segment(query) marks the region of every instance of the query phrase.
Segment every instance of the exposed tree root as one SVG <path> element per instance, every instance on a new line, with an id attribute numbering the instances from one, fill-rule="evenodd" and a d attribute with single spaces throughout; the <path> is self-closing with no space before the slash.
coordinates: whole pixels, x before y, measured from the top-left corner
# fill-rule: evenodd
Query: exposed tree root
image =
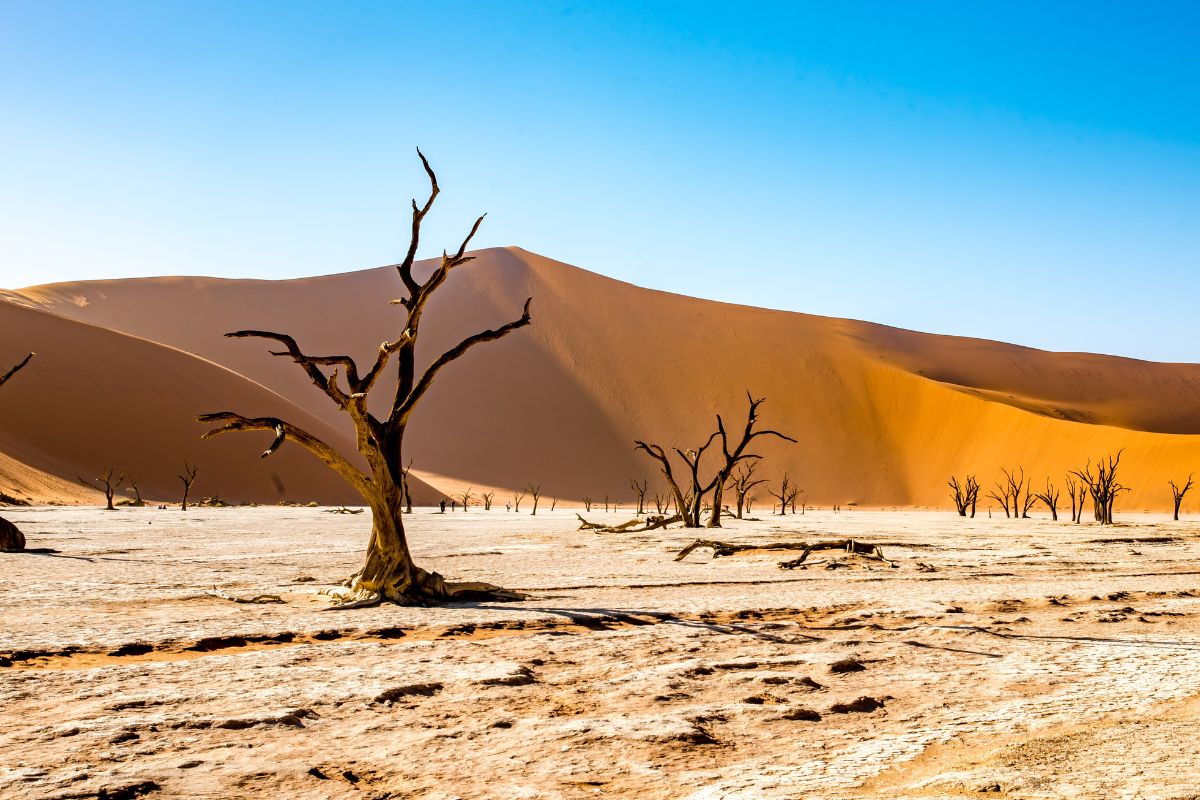
<path id="1" fill-rule="evenodd" d="M 339 507 L 341 508 L 327 509 L 323 513 L 340 514 L 350 514 L 354 515 L 364 513 L 365 509 L 361 508 L 357 508 Z"/>
<path id="2" fill-rule="evenodd" d="M 744 551 L 799 550 L 804 552 L 798 558 L 780 563 L 780 569 L 791 569 L 801 566 L 812 552 L 822 550 L 837 550 L 881 561 L 894 567 L 894 563 L 885 558 L 880 548 L 876 545 L 847 540 L 811 543 L 801 542 L 780 542 L 745 544 L 736 544 L 712 540 L 698 539 L 680 551 L 674 560 L 679 562 L 697 549 L 712 549 L 714 558 L 733 555 Z"/>
<path id="3" fill-rule="evenodd" d="M 440 574 L 413 567 L 407 574 L 391 575 L 383 579 L 366 579 L 361 571 L 346 581 L 347 592 L 326 592 L 335 602 L 324 610 L 346 610 L 375 606 L 386 602 L 407 606 L 428 606 L 459 602 L 515 602 L 527 599 L 527 595 L 483 582 L 447 582 Z"/>
<path id="4" fill-rule="evenodd" d="M 614 526 L 590 522 L 577 513 L 577 517 L 581 522 L 579 530 L 591 530 L 608 533 L 617 532 L 640 532 L 667 527 L 671 524 L 681 522 L 683 518 L 680 514 L 669 517 L 662 515 L 651 515 L 643 519 L 638 517 Z"/>

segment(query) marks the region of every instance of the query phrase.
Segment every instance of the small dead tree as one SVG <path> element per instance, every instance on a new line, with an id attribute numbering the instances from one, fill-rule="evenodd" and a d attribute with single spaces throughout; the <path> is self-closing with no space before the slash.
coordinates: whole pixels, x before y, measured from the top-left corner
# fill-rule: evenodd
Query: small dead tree
<path id="1" fill-rule="evenodd" d="M 604 497 L 604 507 L 606 514 L 609 510 L 610 503 L 609 499 L 609 495 L 606 493 Z"/>
<path id="2" fill-rule="evenodd" d="M 471 487 L 451 497 L 460 503 L 461 503 L 464 513 L 466 513 L 471 500 L 475 498 Z"/>
<path id="3" fill-rule="evenodd" d="M 948 484 L 953 492 L 953 499 L 959 516 L 974 518 L 980 486 L 974 475 L 968 474 L 962 484 L 955 476 L 951 477 Z"/>
<path id="4" fill-rule="evenodd" d="M 495 491 L 481 493 L 481 497 L 483 501 L 485 511 L 490 511 L 492 507 L 494 497 L 496 493 Z"/>
<path id="5" fill-rule="evenodd" d="M 521 501 L 527 496 L 525 490 L 513 491 L 513 502 L 514 512 L 519 513 Z"/>
<path id="6" fill-rule="evenodd" d="M 409 477 L 413 462 L 410 458 L 408 465 L 404 467 L 400 475 L 400 488 L 403 496 L 405 508 L 403 513 L 413 514 L 412 497 L 409 487 Z"/>
<path id="7" fill-rule="evenodd" d="M 0 517 L 0 551 L 8 551 L 12 552 L 25 550 L 26 540 L 24 535 L 13 523 Z M 35 354 L 31 352 L 21 361 L 0 377 L 0 387 L 8 382 L 13 376 L 27 365 Z"/>
<path id="8" fill-rule="evenodd" d="M 551 498 L 551 504 L 550 509 L 552 512 L 556 509 L 557 499 L 558 498 Z"/>
<path id="9" fill-rule="evenodd" d="M 1035 494 L 1034 498 L 1044 503 L 1050 510 L 1052 514 L 1052 520 L 1057 521 L 1058 517 L 1057 510 L 1060 494 L 1049 478 L 1047 478 L 1045 490 L 1041 493 Z"/>
<path id="10" fill-rule="evenodd" d="M 107 467 L 93 482 L 80 476 L 79 479 L 82 484 L 94 488 L 99 488 L 104 492 L 106 499 L 106 510 L 116 510 L 113 501 L 115 493 L 126 480 L 126 476 L 122 474 L 118 476 L 114 467 Z"/>
<path id="11" fill-rule="evenodd" d="M 145 507 L 145 503 L 141 495 L 136 479 L 132 475 L 128 479 L 133 496 L 132 500 L 126 502 L 128 506 L 135 507 Z"/>
<path id="12" fill-rule="evenodd" d="M 674 448 L 674 453 L 687 467 L 690 486 L 686 496 L 675 477 L 668 454 L 661 446 L 640 441 L 635 441 L 635 449 L 643 451 L 659 462 L 662 473 L 674 497 L 685 527 L 700 527 L 703 508 L 707 500 L 713 509 L 707 527 L 720 527 L 723 491 L 734 469 L 744 461 L 762 458 L 757 454 L 746 452 L 751 442 L 761 436 L 773 436 L 794 443 L 795 439 L 772 429 L 754 430 L 758 417 L 758 410 L 766 398 L 756 399 L 747 391 L 748 410 L 746 422 L 738 442 L 732 445 L 721 415 L 717 415 L 717 429 L 698 450 Z M 700 477 L 702 457 L 710 446 L 720 440 L 722 461 L 709 481 L 703 482 Z"/>
<path id="13" fill-rule="evenodd" d="M 744 461 L 732 475 L 729 486 L 735 494 L 735 515 L 737 519 L 743 519 L 745 513 L 749 513 L 750 492 L 756 486 L 767 482 L 766 478 L 754 478 L 754 473 L 761 460 L 756 458 Z"/>
<path id="14" fill-rule="evenodd" d="M 648 488 L 648 480 L 644 479 L 640 482 L 636 479 L 631 479 L 630 485 L 635 494 L 636 502 L 636 509 L 635 514 L 640 515 L 644 514 L 644 506 L 645 498 Z"/>
<path id="15" fill-rule="evenodd" d="M 1071 505 L 1071 522 L 1077 522 L 1078 518 L 1079 510 L 1081 510 L 1081 505 L 1077 503 L 1078 483 L 1072 474 L 1068 474 L 1065 479 L 1065 485 Z"/>
<path id="16" fill-rule="evenodd" d="M 1181 486 L 1176 484 L 1174 480 L 1169 481 L 1173 497 L 1174 520 L 1178 522 L 1179 518 L 1181 505 L 1184 498 L 1193 485 L 1193 475 L 1189 475 L 1186 482 Z"/>
<path id="17" fill-rule="evenodd" d="M 418 373 L 417 349 L 422 319 L 430 300 L 453 272 L 475 258 L 466 252 L 484 217 L 479 217 L 454 254 L 444 251 L 438 264 L 420 280 L 414 270 L 422 224 L 439 193 L 436 176 L 423 154 L 417 151 L 431 185 L 429 197 L 423 205 L 412 202 L 411 234 L 407 253 L 396 269 L 404 296 L 392 302 L 405 313 L 394 339 L 382 342 L 365 370 L 349 355 L 313 355 L 303 352 L 293 336 L 269 331 L 241 330 L 227 336 L 266 339 L 283 346 L 272 354 L 292 359 L 353 424 L 356 447 L 366 464 L 366 470 L 324 441 L 284 420 L 268 417 L 252 418 L 228 411 L 202 415 L 199 421 L 216 425 L 205 437 L 236 431 L 269 431 L 275 437 L 262 456 L 270 456 L 288 439 L 300 444 L 341 476 L 371 508 L 373 524 L 362 568 L 349 579 L 350 592 L 339 599 L 338 607 L 357 607 L 389 601 L 405 604 L 442 602 L 457 598 L 512 600 L 520 595 L 483 583 L 454 584 L 414 564 L 403 523 L 402 474 L 404 437 L 413 413 L 441 371 L 479 344 L 496 341 L 531 323 L 528 299 L 519 318 L 498 327 L 470 335 L 434 359 Z M 384 388 L 384 402 L 370 404 L 369 397 L 384 375 L 394 386 Z M 387 369 L 390 361 L 397 363 L 394 372 Z"/>
<path id="18" fill-rule="evenodd" d="M 1123 448 L 1115 456 L 1111 455 L 1097 461 L 1094 473 L 1091 461 L 1081 470 L 1076 470 L 1072 473 L 1085 484 L 1093 502 L 1094 519 L 1102 525 L 1112 524 L 1115 501 L 1119 494 L 1130 489 L 1118 481 L 1117 475 L 1123 453 Z"/>
<path id="19" fill-rule="evenodd" d="M 786 515 L 788 505 L 792 503 L 799 491 L 791 482 L 787 473 L 785 473 L 782 478 L 778 492 L 772 489 L 768 485 L 767 490 L 768 494 L 780 501 L 780 515 Z"/>
<path id="20" fill-rule="evenodd" d="M 184 470 L 178 477 L 183 485 L 183 490 L 181 508 L 182 511 L 186 511 L 188 507 L 188 499 L 192 486 L 196 480 L 198 469 L 198 465 L 190 465 L 185 459 Z"/>
<path id="21" fill-rule="evenodd" d="M 590 512 L 593 504 L 593 497 L 588 496 L 581 498 L 585 508 L 585 511 Z"/>
<path id="22" fill-rule="evenodd" d="M 653 496 L 653 500 L 656 510 L 656 514 L 661 515 L 670 507 L 670 496 L 659 491 L 656 491 Z"/>
<path id="23" fill-rule="evenodd" d="M 533 505 L 531 515 L 536 515 L 537 512 L 538 502 L 541 495 L 541 484 L 527 484 L 523 491 L 529 494 L 533 499 Z"/>

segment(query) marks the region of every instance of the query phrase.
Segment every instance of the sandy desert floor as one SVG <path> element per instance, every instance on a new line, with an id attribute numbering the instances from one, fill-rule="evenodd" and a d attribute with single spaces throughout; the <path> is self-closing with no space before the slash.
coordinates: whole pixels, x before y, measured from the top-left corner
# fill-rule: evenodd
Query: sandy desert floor
<path id="1" fill-rule="evenodd" d="M 16 509 L 4 513 L 27 533 L 30 546 L 59 552 L 0 555 L 0 796 L 7 798 L 167 797 L 430 798 L 1192 798 L 1200 796 L 1200 522 L 1137 514 L 1110 528 L 1044 520 L 962 519 L 945 513 L 855 511 L 729 522 L 718 538 L 737 542 L 853 538 L 881 545 L 896 567 L 838 553 L 816 553 L 804 571 L 776 567 L 796 553 L 760 552 L 712 560 L 710 550 L 672 561 L 695 531 L 603 534 L 577 531 L 573 512 L 437 514 L 418 508 L 410 533 L 419 562 L 454 578 L 486 579 L 531 593 L 518 604 L 324 611 L 321 589 L 355 570 L 370 525 L 366 515 L 334 515 L 307 508 L 169 510 Z M 204 593 L 213 587 L 232 595 L 278 594 L 284 604 L 238 604 Z"/>

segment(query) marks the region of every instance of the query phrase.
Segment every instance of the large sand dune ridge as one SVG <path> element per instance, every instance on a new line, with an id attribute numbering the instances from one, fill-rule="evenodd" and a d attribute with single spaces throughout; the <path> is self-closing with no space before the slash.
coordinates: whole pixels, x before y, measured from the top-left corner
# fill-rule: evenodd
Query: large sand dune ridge
<path id="1" fill-rule="evenodd" d="M 762 420 L 798 438 L 800 444 L 764 443 L 763 475 L 776 479 L 786 469 L 806 490 L 809 502 L 857 502 L 868 505 L 947 505 L 946 477 L 971 471 L 990 484 L 1002 466 L 1024 466 L 1037 487 L 1092 458 L 1126 448 L 1124 481 L 1134 488 L 1121 502 L 1126 508 L 1164 508 L 1171 499 L 1165 482 L 1200 470 L 1200 364 L 1161 364 L 1109 356 L 1048 352 L 994 342 L 905 331 L 864 322 L 737 306 L 642 289 L 514 248 L 483 249 L 436 294 L 423 324 L 422 357 L 427 360 L 469 333 L 516 318 L 526 296 L 533 296 L 534 325 L 496 343 L 479 347 L 444 372 L 414 417 L 408 440 L 419 471 L 478 486 L 512 487 L 539 481 L 549 496 L 629 497 L 628 479 L 656 474 L 650 462 L 631 448 L 634 437 L 693 447 L 708 435 L 716 412 L 735 419 L 744 413 L 746 390 L 767 398 Z M 177 277 L 54 284 L 9 293 L 8 300 L 198 354 L 272 390 L 337 430 L 349 433 L 336 410 L 289 360 L 270 357 L 265 342 L 221 338 L 228 331 L 249 327 L 289 332 L 310 352 L 370 358 L 380 342 L 396 335 L 403 311 L 386 303 L 401 292 L 393 269 L 381 268 L 299 280 L 267 281 Z M 241 411 L 233 399 L 219 405 Z"/>

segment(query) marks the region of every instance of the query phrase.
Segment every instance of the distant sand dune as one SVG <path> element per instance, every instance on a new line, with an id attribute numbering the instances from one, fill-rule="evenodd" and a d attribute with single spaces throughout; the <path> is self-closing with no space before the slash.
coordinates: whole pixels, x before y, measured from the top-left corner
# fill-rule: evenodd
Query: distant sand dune
<path id="1" fill-rule="evenodd" d="M 454 476 L 453 484 L 511 487 L 538 481 L 549 497 L 629 497 L 629 478 L 655 475 L 649 460 L 632 452 L 634 436 L 683 445 L 704 440 L 718 411 L 733 419 L 744 413 L 744 390 L 768 397 L 763 420 L 801 439 L 798 446 L 764 445 L 764 474 L 775 479 L 787 468 L 813 502 L 948 506 L 944 482 L 951 473 L 975 472 L 988 485 L 1005 465 L 1024 465 L 1037 485 L 1092 457 L 1127 447 L 1125 480 L 1136 489 L 1120 503 L 1127 508 L 1165 508 L 1171 499 L 1165 481 L 1200 470 L 1200 365 L 1152 363 L 1110 356 L 1047 352 L 987 341 L 911 332 L 868 323 L 724 304 L 642 289 L 514 248 L 480 250 L 477 260 L 456 272 L 432 302 L 424 323 L 425 359 L 471 332 L 516 318 L 525 297 L 534 296 L 534 326 L 472 352 L 445 371 L 418 411 L 409 435 L 410 452 L 423 474 Z M 385 338 L 395 337 L 403 312 L 386 302 L 401 293 L 393 270 L 382 268 L 300 280 L 261 281 L 179 277 L 57 284 L 26 289 L 8 298 L 59 316 L 92 323 L 195 353 L 271 389 L 339 431 L 349 431 L 333 406 L 290 361 L 270 357 L 261 342 L 221 338 L 226 331 L 249 327 L 293 333 L 306 351 L 368 358 Z M 155 448 L 214 460 L 252 476 L 264 470 L 250 441 L 195 442 L 190 406 L 248 409 L 282 400 L 199 359 L 140 341 L 147 354 L 134 356 L 128 338 L 112 350 L 130 355 L 122 381 L 95 370 L 73 384 L 62 370 L 53 386 L 60 392 L 72 386 L 110 403 L 109 389 L 131 393 L 161 409 L 162 429 L 140 435 Z M 1 450 L 60 475 L 54 461 L 79 443 L 6 423 Z M 310 492 L 337 483 L 295 451 L 288 456 Z M 204 403 L 183 403 L 196 388 L 204 388 Z M 37 313 L 0 305 L 4 315 Z M 0 408 L 17 402 L 4 394 Z"/>

